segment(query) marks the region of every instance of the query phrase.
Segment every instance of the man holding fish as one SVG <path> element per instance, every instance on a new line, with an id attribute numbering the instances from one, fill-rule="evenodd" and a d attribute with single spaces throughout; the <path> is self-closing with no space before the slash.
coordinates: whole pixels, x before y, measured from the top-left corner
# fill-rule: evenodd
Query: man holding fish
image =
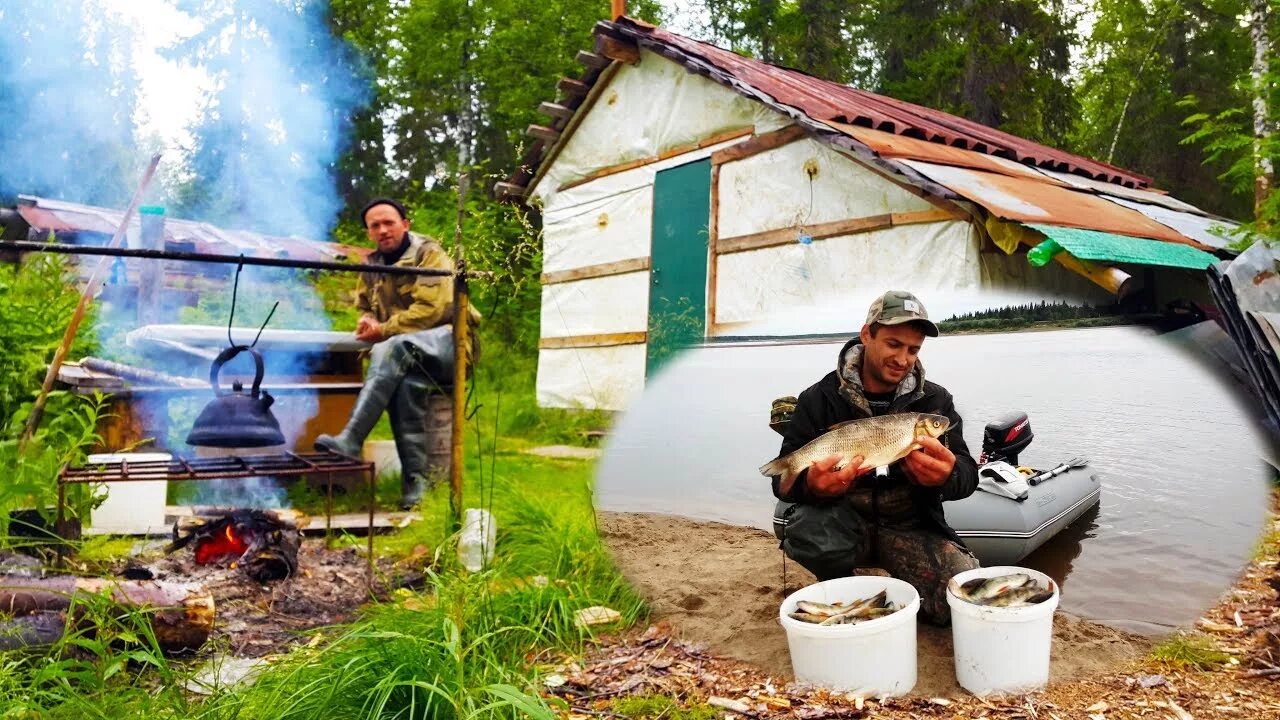
<path id="1" fill-rule="evenodd" d="M 921 596 L 921 617 L 932 624 L 947 626 L 951 620 L 946 598 L 947 583 L 954 575 L 980 565 L 945 521 L 941 502 L 965 498 L 977 489 L 977 465 L 966 446 L 951 395 L 944 387 L 925 380 L 924 370 L 917 358 L 925 338 L 940 334 L 919 300 L 910 293 L 890 290 L 872 304 L 861 332 L 841 349 L 835 369 L 794 399 L 789 420 L 779 430 L 784 437 L 779 457 L 761 468 L 762 474 L 773 477 L 773 494 L 789 504 L 782 547 L 787 555 L 823 580 L 860 573 L 870 565 L 912 584 Z"/>

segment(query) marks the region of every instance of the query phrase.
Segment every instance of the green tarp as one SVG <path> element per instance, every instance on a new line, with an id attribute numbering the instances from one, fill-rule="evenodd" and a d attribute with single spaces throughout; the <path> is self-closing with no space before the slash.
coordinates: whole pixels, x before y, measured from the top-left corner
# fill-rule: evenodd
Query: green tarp
<path id="1" fill-rule="evenodd" d="M 1045 235 L 1077 258 L 1086 260 L 1163 266 L 1202 270 L 1218 262 L 1218 257 L 1188 245 L 1113 234 L 1097 231 L 1050 225 L 1026 224 L 1031 228 Z"/>

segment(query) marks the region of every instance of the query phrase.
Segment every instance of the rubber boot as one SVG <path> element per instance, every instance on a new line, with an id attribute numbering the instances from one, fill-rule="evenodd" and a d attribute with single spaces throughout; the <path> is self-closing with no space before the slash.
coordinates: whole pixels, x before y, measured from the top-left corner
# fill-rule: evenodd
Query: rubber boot
<path id="1" fill-rule="evenodd" d="M 318 436 L 313 444 L 317 450 L 333 452 L 355 458 L 361 458 L 364 441 L 388 406 L 397 388 L 414 361 L 414 356 L 401 335 L 374 345 L 370 355 L 370 364 L 365 383 L 359 394 L 351 416 L 342 431 L 336 437 L 324 434 Z"/>
<path id="2" fill-rule="evenodd" d="M 406 376 L 393 396 L 388 410 L 397 451 L 401 466 L 401 508 L 407 510 L 419 503 L 428 486 L 427 440 L 426 429 L 427 378 L 415 372 Z"/>

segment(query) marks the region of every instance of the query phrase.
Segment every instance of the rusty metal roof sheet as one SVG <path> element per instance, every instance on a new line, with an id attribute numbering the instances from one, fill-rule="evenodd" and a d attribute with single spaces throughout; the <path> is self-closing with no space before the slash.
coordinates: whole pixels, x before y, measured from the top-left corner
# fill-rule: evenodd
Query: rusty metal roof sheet
<path id="1" fill-rule="evenodd" d="M 166 243 L 192 243 L 196 252 L 254 257 L 276 257 L 302 260 L 331 261 L 346 259 L 362 261 L 373 249 L 292 237 L 273 236 L 242 230 L 231 230 L 195 221 L 166 217 L 164 225 Z M 113 235 L 119 225 L 124 211 L 32 196 L 20 196 L 17 211 L 36 232 L 86 232 Z M 141 223 L 136 215 L 131 220 L 128 236 L 137 239 Z"/>
<path id="2" fill-rule="evenodd" d="M 985 208 L 999 218 L 1026 223 L 1050 224 L 1187 244 L 1205 251 L 1212 249 L 1181 234 L 1141 213 L 1094 195 L 1051 184 L 1024 180 L 1001 174 L 907 159 L 898 160 Z"/>
<path id="3" fill-rule="evenodd" d="M 1152 184 L 1150 178 L 1098 161 L 1024 139 L 954 115 L 815 77 L 799 71 L 744 57 L 730 51 L 659 28 L 624 19 L 602 25 L 660 52 L 662 46 L 677 48 L 685 54 L 694 55 L 731 74 L 738 81 L 770 96 L 778 102 L 797 108 L 815 120 L 841 122 L 1010 159 L 1022 163 L 1134 187 L 1144 187 Z"/>
<path id="4" fill-rule="evenodd" d="M 840 123 L 877 130 L 908 139 L 917 139 L 940 147 L 957 148 L 1034 167 L 1066 173 L 1121 186 L 1144 188 L 1152 183 L 1148 177 L 1109 164 L 1036 143 L 956 116 L 811 76 L 799 71 L 772 65 L 624 16 L 613 22 L 597 22 L 594 34 L 632 42 L 682 65 L 691 72 L 709 76 L 737 92 L 775 106 L 792 108 L 812 123 Z M 557 144 L 537 137 L 505 184 L 526 191 Z M 603 66 L 589 64 L 579 81 L 590 91 L 602 75 Z M 581 114 L 586 94 L 571 94 L 557 102 Z M 554 118 L 547 124 L 558 132 L 570 127 L 575 117 Z M 562 135 L 558 144 L 568 139 Z"/>

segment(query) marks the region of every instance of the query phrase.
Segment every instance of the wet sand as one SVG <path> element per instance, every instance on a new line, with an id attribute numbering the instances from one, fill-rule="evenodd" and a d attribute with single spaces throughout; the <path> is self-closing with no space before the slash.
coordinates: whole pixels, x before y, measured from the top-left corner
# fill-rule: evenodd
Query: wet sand
<path id="1" fill-rule="evenodd" d="M 779 679 L 792 680 L 785 633 L 777 620 L 778 607 L 785 595 L 817 580 L 794 562 L 785 562 L 785 587 L 783 555 L 774 536 L 760 529 L 691 520 L 667 515 L 600 512 L 599 529 L 623 575 L 651 605 L 653 620 L 668 620 L 681 638 L 707 645 L 714 653 L 754 664 Z M 1055 617 L 1050 683 L 1079 680 L 1110 673 L 1124 663 L 1139 658 L 1152 647 L 1152 639 L 1070 616 L 1060 610 Z M 950 630 L 918 624 L 918 681 L 911 695 L 935 696 L 960 695 L 964 691 L 955 683 Z"/>

